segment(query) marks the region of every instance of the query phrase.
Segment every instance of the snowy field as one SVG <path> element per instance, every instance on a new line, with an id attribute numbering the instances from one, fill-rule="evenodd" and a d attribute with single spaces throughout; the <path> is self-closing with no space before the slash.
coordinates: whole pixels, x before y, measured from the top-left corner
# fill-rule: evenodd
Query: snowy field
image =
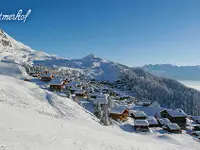
<path id="1" fill-rule="evenodd" d="M 195 81 L 183 80 L 179 80 L 179 82 L 180 82 L 186 86 L 192 88 L 196 89 L 200 91 L 200 81 Z"/>
<path id="2" fill-rule="evenodd" d="M 106 127 L 99 124 L 98 120 L 88 111 L 87 111 L 70 99 L 59 96 L 56 94 L 40 88 L 40 85 L 34 83 L 22 81 L 22 80 L 7 76 L 4 71 L 4 75 L 0 75 L 0 146 L 0 150 L 72 150 L 200 150 L 200 142 L 184 132 L 183 134 L 172 134 L 161 131 L 161 129 L 152 131 L 151 133 L 136 133 L 131 125 L 127 122 L 119 126 L 115 125 Z M 20 76 L 16 74 L 17 77 Z"/>

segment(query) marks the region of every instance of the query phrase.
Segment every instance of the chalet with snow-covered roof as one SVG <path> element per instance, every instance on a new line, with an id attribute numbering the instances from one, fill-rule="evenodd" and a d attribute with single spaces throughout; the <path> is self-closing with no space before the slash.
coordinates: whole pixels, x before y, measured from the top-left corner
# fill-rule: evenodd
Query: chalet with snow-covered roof
<path id="1" fill-rule="evenodd" d="M 88 94 L 87 96 L 87 91 L 85 90 L 76 90 L 74 93 L 76 97 L 81 98 L 87 98 Z"/>
<path id="2" fill-rule="evenodd" d="M 63 81 L 65 85 L 69 83 L 70 81 L 70 79 L 68 78 L 64 78 Z"/>
<path id="3" fill-rule="evenodd" d="M 150 106 L 152 105 L 152 102 L 150 101 L 144 101 L 142 105 L 143 106 L 147 106 L 145 107 Z"/>
<path id="4" fill-rule="evenodd" d="M 169 119 L 167 118 L 158 118 L 157 121 L 160 126 L 161 127 L 169 123 L 171 123 Z"/>
<path id="5" fill-rule="evenodd" d="M 94 93 L 90 93 L 89 96 L 90 99 L 96 99 L 98 97 L 104 96 L 104 94 L 100 92 L 92 92 Z"/>
<path id="6" fill-rule="evenodd" d="M 127 120 L 129 115 L 129 111 L 126 107 L 120 106 L 121 107 L 117 107 L 111 108 L 110 113 L 110 117 L 113 119 L 117 120 L 126 121 Z"/>
<path id="7" fill-rule="evenodd" d="M 62 79 L 54 79 L 49 82 L 50 90 L 55 90 L 60 91 L 64 89 L 65 87 L 64 83 Z"/>
<path id="8" fill-rule="evenodd" d="M 39 72 L 31 70 L 30 72 L 29 70 L 29 75 L 33 77 L 39 77 Z"/>
<path id="9" fill-rule="evenodd" d="M 175 123 L 169 123 L 165 125 L 164 124 L 163 129 L 169 131 L 167 132 L 178 133 L 182 133 L 182 131 L 179 125 Z"/>
<path id="10" fill-rule="evenodd" d="M 82 85 L 82 82 L 78 81 L 74 81 L 70 82 L 74 84 L 75 85 L 76 85 L 77 88 L 79 86 Z"/>
<path id="11" fill-rule="evenodd" d="M 147 118 L 148 124 L 149 122 L 149 127 L 159 127 L 159 124 L 156 119 L 152 116 L 148 116 Z"/>
<path id="12" fill-rule="evenodd" d="M 131 111 L 130 114 L 133 119 L 147 119 L 147 115 L 142 111 Z"/>
<path id="13" fill-rule="evenodd" d="M 95 79 L 91 79 L 90 82 L 91 84 L 95 84 L 96 82 L 96 80 Z"/>
<path id="14" fill-rule="evenodd" d="M 200 131 L 200 125 L 193 125 L 193 130 L 196 131 Z"/>
<path id="15" fill-rule="evenodd" d="M 182 129 L 186 129 L 186 125 L 187 121 L 186 122 L 187 114 L 185 113 L 181 110 L 180 109 L 178 110 L 164 109 L 166 110 L 162 110 L 161 113 L 160 111 L 161 117 L 166 118 L 167 118 L 173 123 L 177 123 Z"/>
<path id="16" fill-rule="evenodd" d="M 70 94 L 74 94 L 76 90 L 77 91 L 82 90 L 82 89 L 76 87 L 72 87 L 68 90 L 72 93 Z"/>
<path id="17" fill-rule="evenodd" d="M 194 131 L 196 132 L 192 132 L 191 135 L 198 137 L 200 137 L 200 131 Z"/>
<path id="18" fill-rule="evenodd" d="M 93 93 L 94 92 L 94 88 L 92 87 L 88 87 L 85 89 L 89 92 L 87 93 Z"/>
<path id="19" fill-rule="evenodd" d="M 66 84 L 66 88 L 69 89 L 75 88 L 82 89 L 82 84 L 81 86 L 80 82 L 72 81 Z"/>
<path id="20" fill-rule="evenodd" d="M 195 122 L 199 124 L 200 124 L 200 116 L 191 116 L 191 119 Z"/>
<path id="21" fill-rule="evenodd" d="M 107 105 L 108 103 L 108 97 L 106 95 L 102 95 L 97 97 L 96 96 L 96 100 L 95 98 L 93 102 L 94 105 L 99 104 L 102 106 L 103 105 Z"/>
<path id="22" fill-rule="evenodd" d="M 51 81 L 54 77 L 54 75 L 50 74 L 41 74 L 40 77 L 41 80 L 47 82 Z"/>
<path id="23" fill-rule="evenodd" d="M 41 75 L 39 73 L 35 73 L 35 74 L 30 75 L 33 77 L 39 77 Z"/>
<path id="24" fill-rule="evenodd" d="M 199 119 L 195 121 L 197 122 L 196 123 L 200 124 L 200 119 Z"/>
<path id="25" fill-rule="evenodd" d="M 136 131 L 144 132 L 148 132 L 149 130 L 149 124 L 147 120 L 136 120 L 138 119 L 134 120 L 134 127 Z"/>
<path id="26" fill-rule="evenodd" d="M 31 71 L 30 69 L 29 74 L 31 77 L 32 75 L 38 73 L 36 71 L 32 70 Z"/>

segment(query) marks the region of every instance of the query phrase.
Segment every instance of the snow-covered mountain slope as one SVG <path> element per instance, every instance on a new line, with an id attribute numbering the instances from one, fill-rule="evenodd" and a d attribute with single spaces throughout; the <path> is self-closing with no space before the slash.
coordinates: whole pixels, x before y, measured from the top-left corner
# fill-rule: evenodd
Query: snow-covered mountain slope
<path id="1" fill-rule="evenodd" d="M 11 37 L 2 30 L 0 30 L 0 61 L 17 63 L 26 62 L 38 64 L 44 64 L 47 66 L 51 66 L 55 65 L 59 67 L 65 67 L 74 68 L 78 69 L 86 75 L 96 79 L 114 81 L 118 79 L 118 78 L 121 74 L 122 71 L 123 73 L 126 69 L 130 69 L 128 67 L 114 62 L 103 59 L 102 59 L 91 54 L 83 58 L 79 59 L 73 59 L 71 60 L 60 58 L 54 55 L 49 55 L 41 51 L 37 51 L 33 50 L 29 47 L 20 42 L 17 41 Z"/>
<path id="2" fill-rule="evenodd" d="M 182 108 L 185 112 L 192 115 L 196 115 L 200 114 L 199 104 L 200 96 L 200 92 L 188 88 L 177 82 L 173 80 L 157 77 L 153 75 L 149 74 L 145 71 L 141 69 L 135 68 L 131 68 L 124 65 L 120 64 L 97 57 L 91 54 L 87 56 L 80 59 L 71 59 L 73 60 L 64 59 L 49 55 L 42 52 L 35 51 L 24 45 L 16 41 L 6 34 L 5 32 L 1 31 L 0 38 L 1 36 L 0 45 L 1 45 L 0 54 L 1 59 L 6 62 L 13 62 L 27 61 L 31 63 L 40 64 L 51 67 L 55 65 L 63 69 L 67 67 L 77 70 L 90 77 L 95 79 L 112 81 L 121 80 L 121 90 L 129 91 L 130 95 L 134 96 L 140 99 L 146 98 L 152 101 L 159 101 L 162 106 L 171 108 L 178 107 Z M 9 74 L 2 70 L 3 74 Z M 13 76 L 13 73 L 10 74 Z"/>
<path id="3" fill-rule="evenodd" d="M 5 50 L 9 50 L 7 51 L 14 49 L 25 49 L 30 50 L 30 47 L 27 46 L 22 43 L 15 40 L 7 34 L 1 29 L 0 30 L 0 49 L 1 51 Z"/>
<path id="4" fill-rule="evenodd" d="M 33 50 L 29 47 L 20 42 L 17 41 L 11 37 L 2 30 L 0 28 L 0 60 L 8 62 L 13 62 L 17 63 L 25 61 L 27 62 L 35 60 L 42 60 L 53 59 L 57 59 L 57 56 L 51 55 L 49 55 L 41 51 L 37 51 Z"/>
<path id="5" fill-rule="evenodd" d="M 18 106 L 21 108 L 29 109 L 37 111 L 37 112 L 42 113 L 59 118 L 61 118 L 85 120 L 85 118 L 89 118 L 87 113 L 81 113 L 84 112 L 83 108 L 78 105 L 74 102 L 69 99 L 60 97 L 57 95 L 48 91 L 44 90 L 43 90 L 37 85 L 33 83 L 26 82 L 15 78 L 2 75 L 0 75 L 0 84 L 1 82 L 0 89 L 0 102 L 12 105 Z M 91 121 L 93 121 L 92 118 Z"/>
<path id="6" fill-rule="evenodd" d="M 44 64 L 50 67 L 54 65 L 54 64 L 57 66 L 62 66 L 74 68 L 81 69 L 84 74 L 92 77 L 99 80 L 104 80 L 113 81 L 117 80 L 121 73 L 130 68 L 126 67 L 128 66 L 123 65 L 110 61 L 97 57 L 92 54 L 89 55 L 80 59 L 76 59 L 68 60 L 64 59 L 50 60 L 38 61 L 34 61 L 35 64 Z"/>
<path id="7" fill-rule="evenodd" d="M 0 62 L 0 74 L 3 75 L 11 76 L 17 78 L 28 77 L 28 75 L 24 67 L 23 67 L 18 64 L 12 63 L 8 63 Z"/>
<path id="8" fill-rule="evenodd" d="M 65 149 L 75 150 L 141 150 L 199 150 L 199 142 L 195 140 L 190 136 L 185 134 L 180 135 L 172 134 L 164 134 L 159 132 L 146 134 L 134 133 L 132 127 L 125 124 L 122 129 L 116 126 L 105 127 L 100 125 L 92 115 L 87 112 L 70 99 L 60 97 L 55 94 L 39 88 L 40 87 L 32 83 L 22 81 L 9 76 L 0 75 L 0 142 L 0 150 L 45 150 L 67 150 Z"/>

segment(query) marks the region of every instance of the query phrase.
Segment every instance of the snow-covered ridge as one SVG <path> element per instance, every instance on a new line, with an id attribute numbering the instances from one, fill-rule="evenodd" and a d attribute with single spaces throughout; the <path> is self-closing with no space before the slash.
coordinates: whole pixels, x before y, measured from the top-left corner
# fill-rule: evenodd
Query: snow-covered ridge
<path id="1" fill-rule="evenodd" d="M 27 62 L 31 64 L 44 64 L 51 67 L 55 65 L 59 67 L 66 67 L 79 69 L 86 75 L 96 79 L 113 81 L 117 80 L 120 75 L 124 70 L 128 69 L 128 67 L 114 62 L 110 61 L 97 57 L 92 54 L 91 54 L 80 59 L 75 59 L 67 60 L 69 59 L 60 58 L 54 55 L 50 55 L 45 53 L 45 52 L 40 51 L 36 51 L 27 46 L 22 43 L 17 41 L 11 37 L 2 30 L 0 30 L 0 60 L 6 62 L 18 63 L 18 64 L 22 62 Z"/>
<path id="2" fill-rule="evenodd" d="M 11 37 L 6 33 L 2 30 L 0 28 L 0 59 L 1 61 L 12 62 L 17 63 L 27 61 L 25 62 L 30 62 L 30 63 L 34 60 L 45 60 L 54 59 L 58 59 L 58 57 L 54 55 L 49 55 L 44 52 L 40 51 L 36 51 L 32 49 L 28 46 L 18 41 L 17 41 Z"/>
<path id="3" fill-rule="evenodd" d="M 27 46 L 22 43 L 17 41 L 11 37 L 1 29 L 0 30 L 0 52 L 7 50 L 20 49 L 26 49 L 31 51 L 31 48 Z"/>
<path id="4" fill-rule="evenodd" d="M 117 80 L 121 74 L 123 72 L 130 68 L 124 65 L 103 59 L 93 55 L 94 54 L 91 54 L 89 55 L 79 59 L 73 59 L 69 60 L 65 59 L 49 60 L 34 61 L 34 64 L 44 64 L 49 67 L 51 67 L 54 65 L 58 66 L 59 67 L 66 67 L 80 69 L 85 75 L 98 80 L 107 80 L 112 82 L 113 81 Z"/>

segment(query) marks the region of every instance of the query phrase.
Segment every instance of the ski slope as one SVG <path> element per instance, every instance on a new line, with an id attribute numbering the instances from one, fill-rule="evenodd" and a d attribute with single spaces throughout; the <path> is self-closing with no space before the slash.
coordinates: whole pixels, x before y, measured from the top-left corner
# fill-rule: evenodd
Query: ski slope
<path id="1" fill-rule="evenodd" d="M 106 127 L 100 125 L 95 117 L 70 99 L 61 97 L 54 93 L 42 89 L 34 83 L 27 82 L 5 75 L 0 75 L 0 142 L 0 150 L 67 150 L 65 149 L 74 150 L 149 150 L 200 150 L 200 143 L 187 134 L 178 135 L 172 134 L 164 134 L 160 132 L 150 133 L 147 134 L 135 133 L 132 126 L 124 124 L 123 128 L 116 125 Z"/>
<path id="2" fill-rule="evenodd" d="M 10 63 L 8 63 L 0 62 L 0 74 L 3 75 L 11 76 L 17 78 L 28 77 L 28 74 L 26 72 L 25 68 L 24 68 L 18 64 Z"/>

